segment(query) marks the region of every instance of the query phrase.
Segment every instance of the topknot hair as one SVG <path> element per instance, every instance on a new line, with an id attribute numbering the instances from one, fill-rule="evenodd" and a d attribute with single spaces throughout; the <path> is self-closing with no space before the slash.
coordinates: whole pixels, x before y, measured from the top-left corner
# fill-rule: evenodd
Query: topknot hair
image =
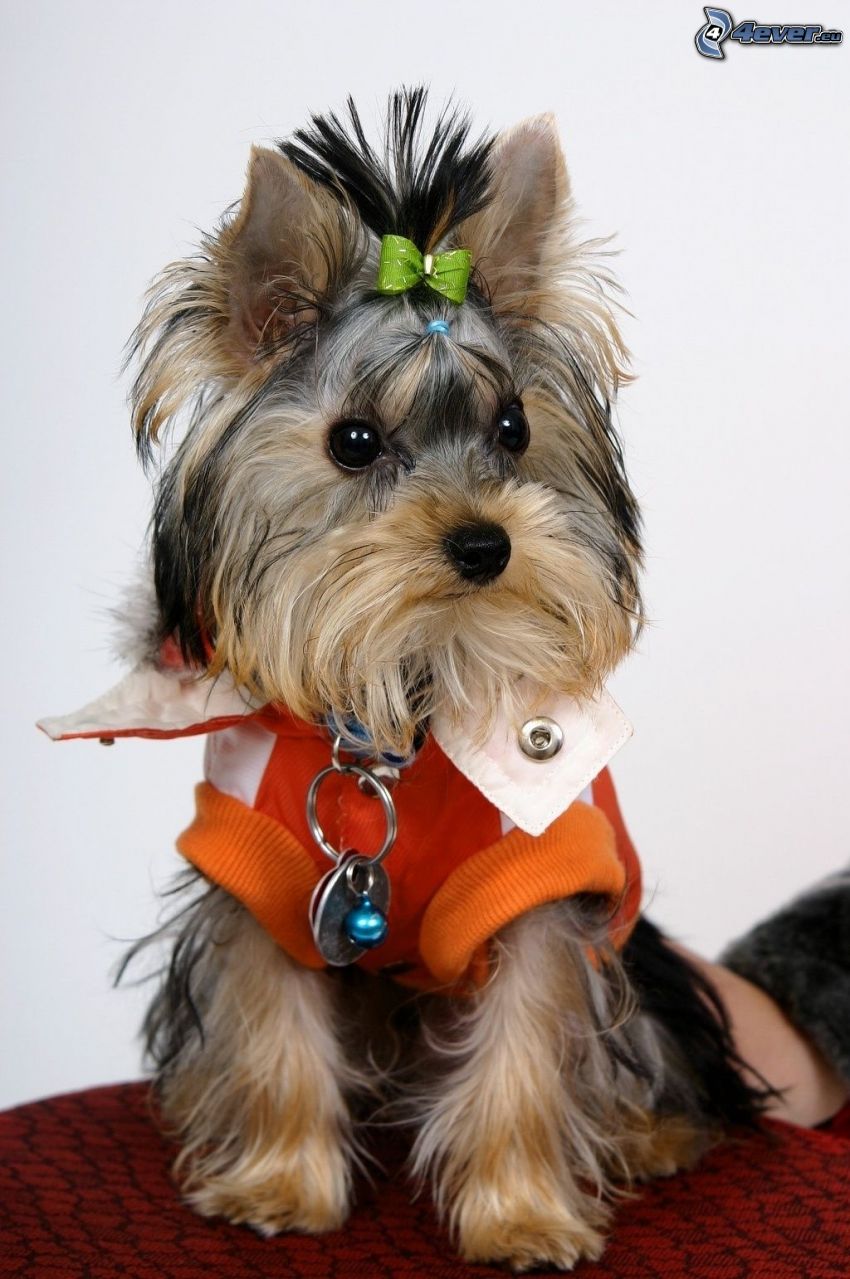
<path id="1" fill-rule="evenodd" d="M 368 141 L 353 98 L 347 99 L 348 120 L 340 119 L 334 112 L 313 116 L 311 126 L 296 131 L 292 141 L 278 143 L 281 150 L 302 172 L 351 202 L 365 225 L 377 235 L 396 234 L 410 238 L 422 251 L 431 251 L 454 227 L 487 204 L 490 182 L 490 157 L 494 141 L 492 134 L 470 142 L 470 119 L 451 103 L 441 111 L 428 138 L 424 137 L 424 113 L 427 101 L 427 89 L 420 87 L 394 92 L 388 105 L 383 156 Z"/>

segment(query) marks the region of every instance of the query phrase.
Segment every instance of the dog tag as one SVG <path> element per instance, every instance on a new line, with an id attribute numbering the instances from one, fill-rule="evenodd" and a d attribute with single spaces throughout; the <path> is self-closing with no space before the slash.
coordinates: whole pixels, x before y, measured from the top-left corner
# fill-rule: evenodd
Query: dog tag
<path id="1" fill-rule="evenodd" d="M 372 945 L 379 944 L 385 934 L 385 923 L 390 901 L 390 883 L 384 867 L 350 849 L 341 855 L 339 863 L 318 882 L 311 898 L 310 918 L 315 944 L 324 961 L 331 966 L 346 966 L 358 960 Z M 373 938 L 368 945 L 358 944 L 351 936 L 351 918 L 353 913 L 359 917 L 357 921 L 362 936 L 370 932 Z M 384 920 L 384 928 L 379 927 Z"/>

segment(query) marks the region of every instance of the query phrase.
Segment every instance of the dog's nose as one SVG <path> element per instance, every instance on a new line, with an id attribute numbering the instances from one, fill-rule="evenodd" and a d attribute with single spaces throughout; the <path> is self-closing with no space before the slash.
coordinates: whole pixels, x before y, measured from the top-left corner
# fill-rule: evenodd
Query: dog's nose
<path id="1" fill-rule="evenodd" d="M 444 536 L 444 545 L 447 555 L 461 576 L 468 580 L 484 583 L 497 577 L 507 566 L 511 553 L 511 540 L 504 528 L 494 523 L 473 523 L 456 528 Z"/>

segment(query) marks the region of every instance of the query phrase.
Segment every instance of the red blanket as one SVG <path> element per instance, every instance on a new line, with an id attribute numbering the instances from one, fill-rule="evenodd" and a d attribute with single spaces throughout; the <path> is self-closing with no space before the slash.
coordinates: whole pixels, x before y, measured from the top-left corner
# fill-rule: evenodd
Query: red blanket
<path id="1" fill-rule="evenodd" d="M 201 1220 L 179 1202 L 167 1173 L 172 1151 L 156 1130 L 145 1085 L 133 1084 L 97 1089 L 34 1103 L 0 1115 L 0 1274 L 23 1279 L 318 1279 L 453 1279 L 505 1275 L 488 1267 L 468 1267 L 456 1260 L 426 1201 L 412 1202 L 398 1166 L 401 1152 L 396 1146 L 381 1147 L 388 1175 L 358 1189 L 358 1201 L 345 1231 L 320 1238 L 284 1236 L 266 1242 L 246 1228 Z M 839 1279 L 850 1275 L 850 1112 L 845 1112 L 825 1131 L 811 1132 L 782 1125 L 715 1150 L 695 1172 L 653 1183 L 620 1207 L 611 1243 L 601 1263 L 580 1265 L 574 1273 L 585 1279 Z"/>

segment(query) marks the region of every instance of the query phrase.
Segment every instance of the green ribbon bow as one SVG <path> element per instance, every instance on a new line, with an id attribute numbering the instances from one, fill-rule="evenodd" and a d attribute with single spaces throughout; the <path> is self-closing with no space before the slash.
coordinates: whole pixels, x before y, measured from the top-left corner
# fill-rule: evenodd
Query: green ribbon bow
<path id="1" fill-rule="evenodd" d="M 423 255 L 409 239 L 398 235 L 385 235 L 382 239 L 376 288 L 381 294 L 395 295 L 409 290 L 422 282 L 456 304 L 464 302 L 471 270 L 472 258 L 469 250 L 457 249 L 442 253 Z"/>

